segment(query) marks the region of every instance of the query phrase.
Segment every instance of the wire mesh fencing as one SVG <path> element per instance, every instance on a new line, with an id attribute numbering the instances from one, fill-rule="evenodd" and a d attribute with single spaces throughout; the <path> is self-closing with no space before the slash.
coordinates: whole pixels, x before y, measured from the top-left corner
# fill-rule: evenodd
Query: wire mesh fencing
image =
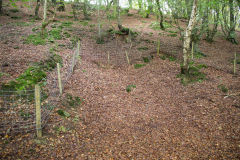
<path id="1" fill-rule="evenodd" d="M 96 42 L 90 38 L 86 39 L 83 45 L 87 52 L 82 53 L 81 55 L 84 59 L 88 59 L 95 62 L 103 64 L 109 64 L 115 66 L 120 67 L 128 65 L 128 58 L 131 64 L 139 63 L 143 63 L 143 58 L 148 57 L 152 58 L 157 56 L 158 42 L 159 40 L 160 48 L 159 46 L 160 57 L 164 57 L 177 59 L 179 61 L 183 61 L 183 43 L 178 36 L 174 37 L 167 35 L 169 34 L 158 36 L 160 35 L 153 35 L 141 33 L 136 37 L 132 38 L 132 42 L 127 42 L 127 37 L 115 37 L 111 35 L 107 36 L 104 40 L 104 44 L 96 44 Z M 213 46 L 202 40 L 199 44 L 199 53 L 194 53 L 194 62 L 207 65 L 209 67 L 214 68 L 217 70 L 221 70 L 228 73 L 233 73 L 233 67 L 234 53 L 238 53 L 238 60 L 239 58 L 240 48 L 236 45 L 231 48 L 228 54 L 219 47 Z M 239 64 L 237 64 L 237 74 L 239 74 Z"/>
<path id="2" fill-rule="evenodd" d="M 20 133 L 32 131 L 36 129 L 36 102 L 37 100 L 35 88 L 30 90 L 23 90 L 19 91 L 13 90 L 0 90 L 0 134 Z M 52 111 L 58 104 L 60 100 L 60 96 L 58 73 L 57 67 L 55 70 L 48 74 L 46 86 L 42 87 L 40 93 L 40 102 L 41 110 L 40 108 L 41 116 L 41 129 L 46 125 Z M 62 81 L 61 81 L 63 88 L 70 78 L 78 61 L 79 57 L 80 47 L 80 41 L 68 60 L 67 58 L 62 65 L 60 74 L 62 73 L 61 77 Z"/>

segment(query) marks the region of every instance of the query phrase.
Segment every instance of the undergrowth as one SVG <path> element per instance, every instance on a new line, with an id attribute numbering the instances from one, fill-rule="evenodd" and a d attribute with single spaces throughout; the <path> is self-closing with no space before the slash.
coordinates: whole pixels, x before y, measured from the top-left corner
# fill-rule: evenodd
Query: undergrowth
<path id="1" fill-rule="evenodd" d="M 28 36 L 25 41 L 25 43 L 29 44 L 38 45 L 45 45 L 46 43 L 46 39 L 44 39 L 48 36 L 46 35 L 45 34 L 43 38 L 40 34 L 41 33 L 36 33 L 38 34 L 33 34 Z"/>
<path id="2" fill-rule="evenodd" d="M 56 66 L 57 63 L 62 63 L 62 59 L 59 55 L 53 54 L 51 54 L 47 60 L 44 60 L 34 64 L 26 69 L 19 77 L 14 80 L 10 81 L 9 83 L 3 84 L 2 83 L 1 89 L 3 90 L 20 91 L 24 91 L 33 89 L 35 85 L 39 83 L 43 87 L 46 83 L 47 72 L 52 70 L 57 67 Z"/>
<path id="3" fill-rule="evenodd" d="M 156 22 L 152 22 L 150 25 L 150 28 L 154 30 L 161 30 L 159 22 L 155 21 Z M 165 29 L 170 28 L 173 26 L 171 24 L 167 22 L 163 22 L 163 24 L 165 28 Z"/>
<path id="4" fill-rule="evenodd" d="M 146 64 L 134 64 L 134 68 L 137 69 L 144 67 Z"/>
<path id="5" fill-rule="evenodd" d="M 206 75 L 200 71 L 203 68 L 207 68 L 207 66 L 203 64 L 195 65 L 194 66 L 194 62 L 193 61 L 190 65 L 189 69 L 187 74 L 183 74 L 181 73 L 177 75 L 178 76 L 176 77 L 181 79 L 181 83 L 185 85 L 196 82 L 203 82 L 201 81 L 206 80 Z"/>
<path id="6" fill-rule="evenodd" d="M 70 93 L 66 94 L 66 96 L 63 102 L 64 105 L 71 108 L 74 108 L 80 105 L 84 102 L 84 99 L 83 99 L 79 97 L 78 96 L 74 97 L 70 94 L 68 94 Z"/>

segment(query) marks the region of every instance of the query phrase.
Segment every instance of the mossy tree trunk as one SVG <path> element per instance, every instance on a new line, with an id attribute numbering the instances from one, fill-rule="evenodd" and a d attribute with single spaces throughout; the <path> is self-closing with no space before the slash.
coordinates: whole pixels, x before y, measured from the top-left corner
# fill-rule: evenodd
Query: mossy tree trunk
<path id="1" fill-rule="evenodd" d="M 37 0 L 37 3 L 35 9 L 35 18 L 38 19 L 39 19 L 39 12 L 40 4 L 40 0 Z"/>
<path id="2" fill-rule="evenodd" d="M 237 16 L 235 16 L 234 6 L 234 2 L 233 0 L 229 0 L 228 3 L 224 3 L 222 6 L 221 12 L 222 10 L 223 23 L 221 23 L 222 27 L 222 30 L 227 40 L 233 43 L 234 44 L 238 44 L 238 43 L 236 39 L 236 34 L 235 30 L 237 23 Z M 227 6 L 228 4 L 228 8 Z M 231 18 L 228 18 L 229 17 Z"/>
<path id="3" fill-rule="evenodd" d="M 213 42 L 214 36 L 216 35 L 218 27 L 220 14 L 220 9 L 219 4 L 214 5 L 216 6 L 212 6 L 212 10 L 211 8 L 210 10 L 212 14 L 209 14 L 209 10 L 208 13 L 207 11 L 208 17 L 209 20 L 212 16 L 213 20 L 213 27 L 211 30 L 211 24 L 210 26 L 208 22 L 208 24 L 206 32 L 206 40 L 209 42 Z"/>
<path id="4" fill-rule="evenodd" d="M 0 0 L 0 14 L 2 14 L 2 0 Z"/>
<path id="5" fill-rule="evenodd" d="M 144 18 L 149 18 L 150 15 L 153 11 L 153 4 L 152 0 L 147 0 L 148 5 L 147 14 L 146 12 L 146 17 Z"/>
<path id="6" fill-rule="evenodd" d="M 198 0 L 194 0 L 193 2 L 192 11 L 188 26 L 187 27 L 184 35 L 183 50 L 183 65 L 181 67 L 181 73 L 184 74 L 188 74 L 189 72 L 190 57 L 191 49 L 191 41 L 192 31 L 196 23 L 197 12 Z"/>
<path id="7" fill-rule="evenodd" d="M 159 0 L 156 0 L 158 10 L 160 17 L 160 28 L 163 30 L 165 30 L 165 28 L 163 24 L 164 20 L 163 12 L 162 12 Z"/>

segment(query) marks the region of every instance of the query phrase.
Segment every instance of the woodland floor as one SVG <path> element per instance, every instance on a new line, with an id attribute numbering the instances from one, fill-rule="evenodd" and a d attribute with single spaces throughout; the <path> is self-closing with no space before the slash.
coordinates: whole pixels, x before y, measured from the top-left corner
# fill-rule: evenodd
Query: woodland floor
<path id="1" fill-rule="evenodd" d="M 228 159 L 234 160 L 240 159 L 240 98 L 234 94 L 240 92 L 240 78 L 238 73 L 235 77 L 231 72 L 231 63 L 233 55 L 228 53 L 240 51 L 239 45 L 233 45 L 223 39 L 222 35 L 218 35 L 216 41 L 211 44 L 204 41 L 200 42 L 200 49 L 208 56 L 197 60 L 199 63 L 203 63 L 210 67 L 201 70 L 207 75 L 207 79 L 200 83 L 195 83 L 184 86 L 177 77 L 180 71 L 179 62 L 161 59 L 156 57 L 140 69 L 134 69 L 134 65 L 108 68 L 102 67 L 93 62 L 90 56 L 83 56 L 82 63 L 76 67 L 74 73 L 65 87 L 63 98 L 68 93 L 83 98 L 85 102 L 80 106 L 73 108 L 60 104 L 57 109 L 62 108 L 71 114 L 70 118 L 63 118 L 53 111 L 48 124 L 43 130 L 43 138 L 39 140 L 33 132 L 0 137 L 0 159 L 167 159 L 197 159 Z M 2 71 L 11 75 L 5 77 L 0 81 L 5 82 L 18 76 L 32 63 L 45 58 L 51 45 L 37 46 L 23 43 L 22 38 L 32 33 L 32 28 L 40 25 L 40 20 L 29 26 L 22 27 L 14 25 L 18 21 L 29 21 L 29 15 L 21 12 L 17 16 L 23 16 L 21 20 L 14 20 L 5 15 L 0 17 L 0 59 Z M 96 40 L 92 38 L 98 31 L 93 31 L 74 22 L 75 29 L 72 34 L 85 34 L 81 38 L 82 55 L 92 55 L 96 52 L 114 52 L 118 50 L 119 45 L 125 46 L 125 41 L 118 45 L 111 45 L 111 41 L 106 44 L 96 44 Z M 123 24 L 128 27 L 133 28 L 141 33 L 139 41 L 146 39 L 157 40 L 159 31 L 154 31 L 148 27 L 154 19 L 146 19 L 136 15 L 132 17 L 124 17 Z M 72 51 L 67 46 L 71 43 L 67 40 L 58 40 L 58 44 L 65 44 L 65 47 L 60 47 L 57 53 L 65 57 Z M 166 37 L 162 39 L 166 48 L 174 46 L 178 48 L 179 42 L 175 37 Z M 149 47 L 148 54 L 156 53 L 156 46 L 142 41 L 140 45 Z M 219 84 L 228 87 L 228 93 L 223 93 L 219 88 Z M 125 91 L 128 84 L 137 86 L 130 92 Z M 55 129 L 60 126 L 64 126 L 66 130 L 61 132 Z M 96 25 L 96 18 L 88 22 Z M 137 46 L 131 52 L 137 52 Z M 240 35 L 238 31 L 238 41 Z M 148 35 L 152 32 L 153 36 Z"/>

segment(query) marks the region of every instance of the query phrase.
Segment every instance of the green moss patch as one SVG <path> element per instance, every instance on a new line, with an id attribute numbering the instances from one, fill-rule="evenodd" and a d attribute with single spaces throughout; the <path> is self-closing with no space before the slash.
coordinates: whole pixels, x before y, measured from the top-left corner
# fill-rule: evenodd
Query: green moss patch
<path id="1" fill-rule="evenodd" d="M 136 69 L 138 69 L 143 67 L 147 64 L 135 64 L 134 67 Z"/>
<path id="2" fill-rule="evenodd" d="M 132 91 L 132 89 L 136 88 L 136 85 L 128 85 L 126 88 L 126 90 L 128 93 Z"/>
<path id="3" fill-rule="evenodd" d="M 199 71 L 203 68 L 207 68 L 207 66 L 203 64 L 197 65 L 195 65 L 192 63 L 189 68 L 189 70 L 187 74 L 183 74 L 181 73 L 177 75 L 177 78 L 180 78 L 182 83 L 185 85 L 189 84 L 190 83 L 199 82 L 203 82 L 201 81 L 206 80 L 206 75 L 203 73 Z"/>
<path id="4" fill-rule="evenodd" d="M 45 45 L 46 43 L 46 39 L 39 34 L 31 34 L 33 35 L 29 35 L 25 41 L 25 43 L 29 44 L 38 45 Z"/>

